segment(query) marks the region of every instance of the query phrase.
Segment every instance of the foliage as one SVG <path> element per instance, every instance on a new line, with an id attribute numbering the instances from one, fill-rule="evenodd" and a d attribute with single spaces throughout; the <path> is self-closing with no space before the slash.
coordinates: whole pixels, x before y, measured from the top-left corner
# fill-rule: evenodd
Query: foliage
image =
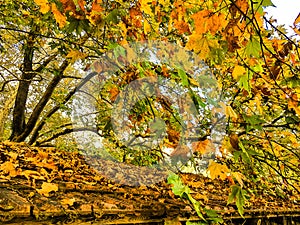
<path id="1" fill-rule="evenodd" d="M 209 222 L 216 224 L 224 222 L 216 212 L 217 211 L 209 209 L 203 208 L 201 207 L 201 203 L 196 200 L 192 197 L 190 188 L 186 185 L 183 184 L 182 181 L 178 175 L 173 173 L 170 173 L 168 177 L 168 183 L 173 185 L 172 186 L 172 190 L 174 194 L 182 198 L 184 198 L 188 199 L 190 203 L 192 203 L 193 206 L 198 216 L 205 222 L 200 222 L 195 223 L 195 222 L 188 221 L 188 224 L 209 224 Z M 207 218 L 204 217 L 204 212 Z"/>
<path id="2" fill-rule="evenodd" d="M 225 179 L 231 182 L 248 183 L 270 192 L 274 189 L 284 193 L 295 192 L 299 193 L 300 145 L 299 131 L 300 117 L 300 84 L 299 71 L 300 61 L 299 46 L 295 38 L 289 37 L 280 26 L 276 26 L 273 19 L 267 19 L 264 13 L 265 7 L 273 7 L 272 0 L 233 0 L 183 1 L 179 0 L 161 1 L 140 0 L 136 1 L 66 0 L 31 0 L 21 1 L 4 0 L 0 6 L 0 51 L 1 55 L 0 64 L 1 69 L 0 78 L 0 134 L 1 138 L 38 145 L 59 145 L 67 148 L 69 141 L 74 148 L 74 138 L 68 134 L 87 131 L 100 135 L 103 140 L 103 148 L 120 161 L 141 165 L 152 165 L 163 158 L 163 147 L 178 148 L 177 156 L 186 156 L 190 151 L 202 156 L 211 139 L 213 123 L 213 112 L 206 107 L 210 99 L 199 96 L 196 91 L 197 85 L 185 68 L 168 68 L 165 64 L 155 65 L 148 62 L 136 63 L 120 70 L 104 85 L 99 97 L 97 129 L 89 129 L 72 124 L 68 116 L 71 112 L 70 103 L 76 90 L 80 87 L 84 73 L 90 69 L 90 64 L 112 50 L 119 60 L 134 56 L 123 47 L 132 42 L 155 40 L 175 43 L 196 54 L 203 60 L 215 78 L 221 90 L 227 122 L 223 140 L 215 150 L 220 152 L 222 157 L 211 163 L 208 172 L 212 179 Z M 181 85 L 188 90 L 190 96 L 196 106 L 200 130 L 191 147 L 180 142 L 180 120 L 176 108 L 156 97 L 145 99 L 139 102 L 132 111 L 131 120 L 136 135 L 144 138 L 163 121 L 167 124 L 165 141 L 160 148 L 135 151 L 120 144 L 111 127 L 110 106 L 129 83 L 139 77 L 166 77 L 176 84 Z M 235 199 L 241 214 L 245 195 L 242 189 L 233 186 L 231 200 Z M 293 23 L 295 34 L 299 35 L 299 15 Z M 162 119 L 151 127 L 145 126 L 156 118 Z M 188 57 L 183 57 L 185 66 L 191 63 Z M 188 195 L 188 190 L 183 188 L 181 195 Z M 65 138 L 65 147 L 61 141 L 61 137 Z M 198 204 L 190 200 L 199 209 Z M 95 63 L 93 68 L 98 72 Z"/>
<path id="3" fill-rule="evenodd" d="M 243 212 L 244 212 L 243 206 L 245 205 L 245 199 L 246 191 L 242 189 L 239 185 L 233 185 L 232 188 L 232 192 L 229 197 L 228 200 L 227 204 L 229 204 L 233 202 L 235 200 L 238 211 L 241 216 L 243 216 Z"/>

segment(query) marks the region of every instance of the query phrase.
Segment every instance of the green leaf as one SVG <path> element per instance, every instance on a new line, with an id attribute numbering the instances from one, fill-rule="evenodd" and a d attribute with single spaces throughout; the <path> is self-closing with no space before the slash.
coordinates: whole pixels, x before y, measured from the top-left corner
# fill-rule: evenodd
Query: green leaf
<path id="1" fill-rule="evenodd" d="M 124 11 L 120 9 L 113 9 L 105 18 L 104 20 L 109 23 L 112 22 L 112 23 L 117 24 L 119 22 L 120 16 L 124 15 Z"/>
<path id="2" fill-rule="evenodd" d="M 167 177 L 168 184 L 173 184 L 172 190 L 174 194 L 179 196 L 182 197 L 183 197 L 184 194 L 190 194 L 190 188 L 183 184 L 180 178 L 177 174 L 172 173 Z"/>
<path id="3" fill-rule="evenodd" d="M 231 193 L 228 198 L 227 205 L 233 202 L 239 190 L 239 186 L 235 185 L 231 187 L 233 188 L 232 189 Z"/>
<path id="4" fill-rule="evenodd" d="M 204 109 L 206 106 L 206 105 L 202 100 L 198 94 L 197 94 L 193 91 L 189 92 L 191 93 L 192 99 L 194 104 L 199 111 L 200 107 Z"/>
<path id="5" fill-rule="evenodd" d="M 180 68 L 178 68 L 178 74 L 181 79 L 181 82 L 184 87 L 188 87 L 189 85 L 189 84 L 188 78 L 184 70 Z"/>
<path id="6" fill-rule="evenodd" d="M 71 17 L 69 23 L 69 25 L 66 30 L 68 32 L 66 33 L 71 33 L 76 30 L 79 25 L 79 20 L 75 19 L 76 18 Z"/>
<path id="7" fill-rule="evenodd" d="M 261 119 L 261 116 L 259 115 L 254 115 L 250 116 L 243 116 L 247 124 L 246 128 L 246 132 L 250 131 L 251 129 L 262 130 L 262 124 L 265 123 L 265 120 Z"/>
<path id="8" fill-rule="evenodd" d="M 250 84 L 249 79 L 247 74 L 245 74 L 241 76 L 238 82 L 240 88 L 244 89 L 245 90 L 249 93 L 250 93 Z"/>
<path id="9" fill-rule="evenodd" d="M 172 173 L 170 174 L 169 175 L 167 179 L 168 183 L 169 184 L 173 184 L 172 190 L 175 195 L 179 195 L 178 196 L 187 198 L 193 205 L 194 208 L 197 213 L 197 214 L 202 220 L 206 221 L 204 217 L 201 212 L 201 208 L 202 210 L 200 203 L 191 196 L 189 187 L 183 184 L 180 178 L 177 174 Z"/>
<path id="10" fill-rule="evenodd" d="M 214 210 L 204 208 L 204 210 L 208 217 L 212 218 L 217 217 L 219 216 L 217 212 Z"/>
<path id="11" fill-rule="evenodd" d="M 192 201 L 191 201 L 194 207 L 195 211 L 196 211 L 198 216 L 205 221 L 206 221 L 204 217 L 201 212 L 201 208 L 202 208 L 199 202 L 192 198 L 194 200 Z M 192 197 L 190 195 L 187 197 Z"/>
<path id="12" fill-rule="evenodd" d="M 275 6 L 272 2 L 271 0 L 263 0 L 261 4 L 264 8 L 265 7 L 271 6 L 275 7 Z"/>
<path id="13" fill-rule="evenodd" d="M 245 48 L 245 52 L 243 52 L 247 55 L 245 56 L 251 57 L 253 56 L 259 58 L 261 53 L 261 48 L 259 38 L 260 37 L 252 36 L 251 35 L 250 39 L 247 44 Z"/>
<path id="14" fill-rule="evenodd" d="M 233 185 L 232 187 L 231 185 L 232 190 L 231 194 L 229 196 L 227 203 L 228 204 L 232 203 L 235 199 L 235 201 L 239 214 L 243 217 L 244 210 L 245 200 L 246 191 L 241 188 L 241 187 L 237 185 Z"/>
<path id="15" fill-rule="evenodd" d="M 239 146 L 242 150 L 241 156 L 242 156 L 243 161 L 247 163 L 248 164 L 252 163 L 251 162 L 250 156 L 249 155 L 244 146 L 242 142 L 239 142 L 238 144 Z"/>
<path id="16" fill-rule="evenodd" d="M 208 217 L 207 221 L 208 220 L 213 221 L 215 223 L 221 223 L 225 222 L 223 220 L 220 216 L 216 211 L 217 210 L 207 209 L 205 208 L 203 209 Z"/>

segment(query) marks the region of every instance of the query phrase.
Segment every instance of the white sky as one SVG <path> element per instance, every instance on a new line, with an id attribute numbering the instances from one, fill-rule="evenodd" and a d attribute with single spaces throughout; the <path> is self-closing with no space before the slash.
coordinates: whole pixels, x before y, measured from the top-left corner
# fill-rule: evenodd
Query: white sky
<path id="1" fill-rule="evenodd" d="M 268 18 L 272 16 L 275 19 L 277 19 L 278 25 L 285 25 L 286 28 L 289 33 L 289 36 L 294 35 L 294 31 L 289 27 L 294 25 L 292 24 L 300 12 L 300 0 L 272 0 L 273 4 L 277 7 L 268 7 L 266 11 L 268 12 L 267 18 L 268 16 Z"/>

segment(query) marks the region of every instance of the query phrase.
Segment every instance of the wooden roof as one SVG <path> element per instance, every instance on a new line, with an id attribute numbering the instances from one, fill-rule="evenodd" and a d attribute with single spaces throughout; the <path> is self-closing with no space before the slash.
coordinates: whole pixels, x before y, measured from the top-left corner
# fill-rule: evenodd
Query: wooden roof
<path id="1" fill-rule="evenodd" d="M 159 224 L 166 220 L 176 218 L 183 221 L 191 218 L 198 219 L 195 212 L 188 201 L 174 196 L 169 185 L 164 181 L 167 175 L 165 171 L 148 168 L 135 167 L 93 157 L 92 159 L 84 157 L 77 153 L 63 152 L 53 148 L 40 148 L 9 142 L 0 143 L 0 222 L 31 224 L 66 222 L 77 224 L 129 224 Z M 224 219 L 240 218 L 234 204 L 227 205 L 227 199 L 230 192 L 230 183 L 226 181 L 214 180 L 198 175 L 190 174 L 181 174 L 182 181 L 191 188 L 193 197 L 199 201 L 203 207 L 214 209 L 220 212 Z M 300 198 L 289 193 L 285 193 L 289 198 L 280 198 L 276 195 L 261 192 L 250 197 L 245 212 L 245 217 L 274 217 L 282 215 L 291 216 L 300 216 Z"/>

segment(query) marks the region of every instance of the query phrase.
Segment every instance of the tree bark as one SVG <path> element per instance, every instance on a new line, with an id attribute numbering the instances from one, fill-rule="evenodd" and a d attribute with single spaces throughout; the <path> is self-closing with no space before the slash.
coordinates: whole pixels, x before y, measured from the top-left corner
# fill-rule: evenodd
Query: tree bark
<path id="1" fill-rule="evenodd" d="M 18 141 L 15 139 L 24 131 L 25 127 L 25 117 L 26 103 L 27 101 L 29 88 L 33 77 L 35 75 L 32 69 L 32 65 L 34 53 L 34 45 L 35 37 L 34 32 L 30 32 L 28 35 L 27 41 L 25 45 L 24 46 L 24 52 L 23 69 L 17 92 L 14 108 L 13 112 L 12 133 L 10 137 L 10 140 L 14 141 Z M 34 27 L 33 30 L 35 29 Z"/>
<path id="2" fill-rule="evenodd" d="M 68 60 L 65 60 L 62 64 L 59 69 L 59 74 L 53 77 L 53 78 L 48 85 L 42 97 L 35 107 L 22 133 L 17 137 L 16 137 L 15 141 L 20 142 L 25 140 L 32 131 L 34 128 L 38 120 L 46 105 L 50 99 L 56 87 L 63 77 L 63 74 L 65 70 L 69 64 Z"/>

